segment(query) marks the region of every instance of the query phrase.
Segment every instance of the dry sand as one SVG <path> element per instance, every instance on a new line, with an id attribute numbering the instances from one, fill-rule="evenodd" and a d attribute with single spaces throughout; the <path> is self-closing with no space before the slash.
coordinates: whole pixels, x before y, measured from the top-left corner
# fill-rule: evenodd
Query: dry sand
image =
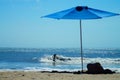
<path id="1" fill-rule="evenodd" d="M 0 72 L 0 80 L 120 80 L 120 74 L 93 74 L 95 75 L 91 74 L 79 74 L 65 73 L 47 73 L 35 72 L 31 71 L 27 72 L 21 71 L 15 71 L 7 72 L 9 71 L 5 72 Z"/>

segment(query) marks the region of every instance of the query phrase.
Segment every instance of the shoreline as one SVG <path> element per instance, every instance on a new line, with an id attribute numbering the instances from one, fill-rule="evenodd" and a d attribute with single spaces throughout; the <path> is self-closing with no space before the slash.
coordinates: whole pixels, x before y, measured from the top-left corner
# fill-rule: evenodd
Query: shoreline
<path id="1" fill-rule="evenodd" d="M 11 69 L 0 69 L 0 72 L 38 72 L 47 73 L 45 72 L 50 73 L 79 73 L 77 74 L 81 73 L 81 70 L 70 70 L 72 71 L 68 70 L 55 70 L 57 69 L 53 70 L 55 69 L 47 70 L 40 70 L 34 69 L 36 70 L 31 70 L 27 69 L 29 70 L 25 69 L 27 70 L 20 69 L 16 70 L 15 68 L 15 70 Z M 114 72 L 115 73 L 106 73 L 107 74 L 120 74 L 120 71 L 116 70 L 108 69 L 110 70 Z M 83 73 L 88 74 L 87 71 L 89 70 L 85 69 L 84 68 Z M 101 73 L 101 74 L 105 74 L 105 73 Z M 105 68 L 104 70 L 106 70 Z"/>
<path id="2" fill-rule="evenodd" d="M 59 73 L 56 72 L 52 73 L 48 72 L 34 71 L 4 71 L 6 72 L 2 71 L 4 72 L 0 72 L 0 80 L 82 80 L 80 79 L 85 80 L 118 80 L 120 79 L 120 75 L 119 73 L 109 74 L 80 74 L 66 73 L 61 73 L 63 72 Z"/>

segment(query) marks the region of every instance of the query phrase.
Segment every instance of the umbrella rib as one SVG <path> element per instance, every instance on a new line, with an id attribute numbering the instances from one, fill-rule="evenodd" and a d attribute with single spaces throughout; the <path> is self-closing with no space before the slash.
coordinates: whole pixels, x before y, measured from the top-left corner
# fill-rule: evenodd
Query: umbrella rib
<path id="1" fill-rule="evenodd" d="M 65 16 L 72 12 L 74 9 L 73 9 L 69 11 L 61 17 L 61 19 L 65 17 L 63 16 Z"/>
<path id="2" fill-rule="evenodd" d="M 101 18 L 103 17 L 96 15 L 98 14 L 93 13 L 89 10 L 88 10 L 90 13 L 100 18 Z"/>
<path id="3" fill-rule="evenodd" d="M 92 12 L 97 11 L 101 12 L 102 13 L 107 13 L 105 14 L 109 13 L 107 14 L 111 13 L 112 14 L 105 16 L 107 15 L 101 17 L 107 17 L 120 15 L 120 14 L 111 12 L 100 10 L 102 11 L 95 9 L 89 8 Z"/>

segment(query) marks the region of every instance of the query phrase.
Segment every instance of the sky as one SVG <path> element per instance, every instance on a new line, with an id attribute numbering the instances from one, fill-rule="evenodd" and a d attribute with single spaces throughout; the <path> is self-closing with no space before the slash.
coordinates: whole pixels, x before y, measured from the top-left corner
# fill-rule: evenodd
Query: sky
<path id="1" fill-rule="evenodd" d="M 0 0 L 0 47 L 29 48 L 79 48 L 80 46 L 80 38 L 79 25 L 79 21 L 77 20 L 58 20 L 46 18 L 41 18 L 41 16 L 47 15 L 55 12 L 67 9 L 78 6 L 89 6 L 89 7 L 98 9 L 112 12 L 116 13 L 120 13 L 120 0 Z M 111 17 L 102 19 L 92 20 L 84 20 L 82 21 L 83 39 L 83 47 L 86 48 L 120 48 L 120 16 L 114 16 L 116 17 Z"/>

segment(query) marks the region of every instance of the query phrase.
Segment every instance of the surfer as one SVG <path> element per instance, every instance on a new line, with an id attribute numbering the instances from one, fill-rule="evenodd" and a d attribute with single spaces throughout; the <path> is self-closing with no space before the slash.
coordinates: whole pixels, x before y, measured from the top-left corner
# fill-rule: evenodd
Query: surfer
<path id="1" fill-rule="evenodd" d="M 55 54 L 54 53 L 52 57 L 53 59 L 53 66 L 56 66 L 56 59 L 57 55 Z"/>
<path id="2" fill-rule="evenodd" d="M 53 61 L 56 62 L 56 54 L 54 54 L 53 57 Z"/>
<path id="3" fill-rule="evenodd" d="M 58 56 L 56 55 L 58 54 L 54 54 L 53 57 L 53 61 L 56 62 L 56 59 L 61 60 L 59 61 L 63 61 L 72 60 L 69 58 L 65 58 Z"/>

